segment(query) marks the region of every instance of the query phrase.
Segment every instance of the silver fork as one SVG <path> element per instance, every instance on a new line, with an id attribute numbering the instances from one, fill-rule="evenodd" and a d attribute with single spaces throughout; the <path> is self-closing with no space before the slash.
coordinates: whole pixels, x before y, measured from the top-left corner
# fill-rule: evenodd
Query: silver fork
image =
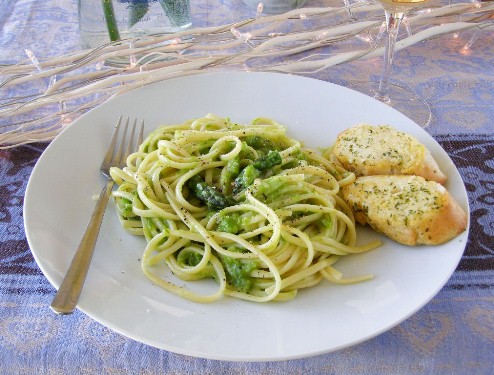
<path id="1" fill-rule="evenodd" d="M 50 306 L 53 311 L 59 314 L 71 314 L 75 309 L 79 299 L 87 274 L 98 236 L 104 214 L 114 183 L 109 173 L 110 167 L 116 166 L 122 168 L 125 164 L 128 155 L 137 150 L 137 147 L 142 143 L 144 122 L 143 120 L 138 133 L 137 141 L 134 140 L 137 123 L 135 119 L 130 136 L 126 142 L 129 119 L 126 121 L 120 143 L 118 140 L 119 131 L 122 120 L 122 115 L 116 125 L 106 154 L 100 168 L 101 173 L 107 178 L 107 183 L 101 192 L 93 213 L 67 272 Z"/>

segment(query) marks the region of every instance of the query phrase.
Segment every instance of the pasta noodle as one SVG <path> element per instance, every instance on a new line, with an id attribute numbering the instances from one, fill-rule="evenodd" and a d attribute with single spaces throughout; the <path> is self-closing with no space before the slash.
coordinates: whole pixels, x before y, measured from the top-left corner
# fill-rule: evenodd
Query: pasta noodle
<path id="1" fill-rule="evenodd" d="M 338 195 L 340 186 L 352 182 L 356 176 L 287 136 L 285 128 L 272 119 L 258 118 L 249 125 L 236 124 L 229 119 L 210 114 L 178 125 L 160 127 L 150 134 L 135 153 L 130 155 L 124 168 L 111 168 L 111 175 L 119 187 L 113 193 L 116 208 L 123 228 L 133 234 L 145 236 L 147 243 L 141 262 L 144 274 L 156 284 L 182 297 L 199 302 L 212 302 L 226 295 L 257 302 L 293 299 L 299 289 L 313 286 L 325 279 L 335 283 L 346 283 L 366 280 L 369 276 L 345 279 L 333 266 L 341 256 L 368 251 L 380 245 L 377 240 L 364 246 L 356 246 L 356 230 L 352 212 Z M 156 266 L 163 264 L 178 278 L 186 282 L 209 278 L 217 281 L 214 293 L 201 294 L 170 280 L 156 272 Z"/>

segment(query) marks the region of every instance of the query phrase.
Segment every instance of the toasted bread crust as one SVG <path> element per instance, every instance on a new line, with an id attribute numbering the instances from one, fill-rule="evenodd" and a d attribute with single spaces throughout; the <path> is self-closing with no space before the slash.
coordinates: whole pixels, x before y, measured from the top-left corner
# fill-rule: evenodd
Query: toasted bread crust
<path id="1" fill-rule="evenodd" d="M 441 170 L 427 148 L 414 137 L 405 133 L 398 131 L 387 125 L 374 126 L 366 124 L 360 124 L 341 132 L 338 136 L 333 148 L 333 154 L 343 167 L 359 176 L 380 175 L 417 175 L 442 184 L 446 181 L 446 176 Z"/>
<path id="2" fill-rule="evenodd" d="M 355 219 L 362 225 L 369 225 L 375 230 L 402 244 L 413 246 L 422 244 L 431 245 L 437 245 L 448 241 L 455 237 L 466 229 L 468 220 L 466 213 L 442 185 L 433 181 L 427 181 L 419 176 L 369 176 L 359 177 L 351 184 L 344 186 L 341 190 L 343 199 L 349 204 L 355 215 Z"/>

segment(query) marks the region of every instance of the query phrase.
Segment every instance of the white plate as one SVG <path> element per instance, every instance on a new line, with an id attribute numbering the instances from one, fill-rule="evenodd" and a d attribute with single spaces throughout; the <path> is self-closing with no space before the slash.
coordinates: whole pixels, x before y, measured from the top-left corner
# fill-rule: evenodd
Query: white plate
<path id="1" fill-rule="evenodd" d="M 347 275 L 375 274 L 373 281 L 339 287 L 325 282 L 314 288 L 300 292 L 293 302 L 257 304 L 226 297 L 213 304 L 200 304 L 184 300 L 155 286 L 141 273 L 139 261 L 144 247 L 144 239 L 133 237 L 122 230 L 111 203 L 105 216 L 92 264 L 79 305 L 80 310 L 102 324 L 132 339 L 176 353 L 221 360 L 256 361 L 291 359 L 329 352 L 361 342 L 377 335 L 400 323 L 427 303 L 445 284 L 458 264 L 467 241 L 468 232 L 441 246 L 409 248 L 385 239 L 382 247 L 366 254 L 346 257 L 336 265 Z M 60 134 L 43 153 L 32 174 L 26 193 L 24 211 L 26 234 L 33 254 L 41 270 L 55 287 L 59 287 L 94 206 L 93 195 L 98 193 L 104 183 L 98 169 L 118 114 L 145 118 L 147 132 L 164 123 L 171 124 L 212 113 L 245 123 L 259 116 L 273 117 L 288 127 L 290 135 L 313 147 L 331 145 L 340 131 L 361 122 L 377 124 L 386 123 L 414 135 L 427 145 L 449 178 L 447 188 L 467 211 L 468 200 L 460 175 L 445 151 L 423 130 L 406 117 L 375 100 L 345 88 L 314 79 L 271 73 L 213 73 L 175 79 L 148 86 L 113 99 L 85 115 Z M 359 228 L 360 242 L 364 243 L 377 235 Z"/>

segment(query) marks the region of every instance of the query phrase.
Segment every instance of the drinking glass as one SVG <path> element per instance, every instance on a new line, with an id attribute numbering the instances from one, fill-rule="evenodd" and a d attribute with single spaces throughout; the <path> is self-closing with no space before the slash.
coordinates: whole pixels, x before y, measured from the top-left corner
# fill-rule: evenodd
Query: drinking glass
<path id="1" fill-rule="evenodd" d="M 190 0 L 78 0 L 79 28 L 82 48 L 96 48 L 104 43 L 147 35 L 165 33 L 175 33 L 186 29 L 191 26 Z"/>
<path id="2" fill-rule="evenodd" d="M 431 110 L 429 104 L 421 97 L 409 89 L 389 82 L 397 38 L 401 23 L 408 12 L 413 9 L 427 2 L 429 0 L 378 0 L 384 9 L 386 26 L 386 38 L 385 45 L 383 70 L 379 82 L 362 82 L 353 84 L 351 87 L 358 91 L 372 96 L 396 109 L 411 119 L 419 125 L 425 127 L 429 125 L 431 118 Z"/>

